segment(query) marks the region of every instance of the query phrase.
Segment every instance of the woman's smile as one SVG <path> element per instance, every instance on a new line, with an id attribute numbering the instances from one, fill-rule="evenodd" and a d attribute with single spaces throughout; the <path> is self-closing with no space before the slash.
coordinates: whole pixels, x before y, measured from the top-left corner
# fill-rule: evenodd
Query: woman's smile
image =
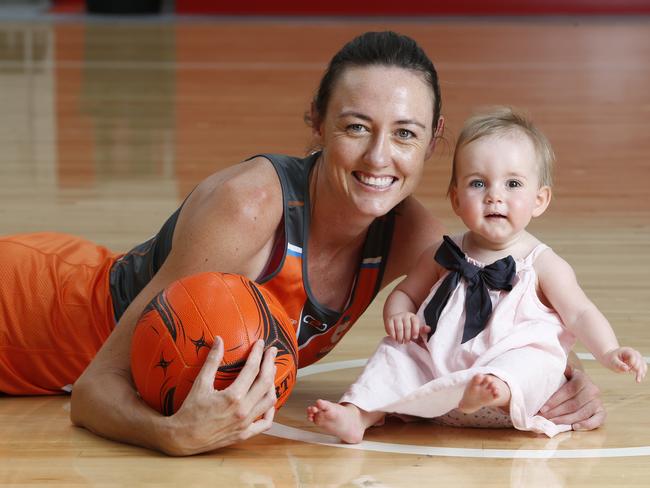
<path id="1" fill-rule="evenodd" d="M 352 174 L 356 180 L 365 186 L 367 186 L 377 190 L 385 190 L 389 188 L 389 187 L 398 179 L 392 176 L 375 176 L 359 171 L 353 171 Z"/>

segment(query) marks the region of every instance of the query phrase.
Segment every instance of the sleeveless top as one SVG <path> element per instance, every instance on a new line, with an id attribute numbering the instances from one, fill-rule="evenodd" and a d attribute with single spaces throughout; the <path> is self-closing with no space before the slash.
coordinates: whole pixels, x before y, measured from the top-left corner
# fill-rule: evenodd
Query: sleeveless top
<path id="1" fill-rule="evenodd" d="M 518 429 L 544 433 L 549 436 L 571 429 L 571 425 L 557 425 L 536 414 L 548 399 L 566 380 L 564 374 L 568 352 L 575 341 L 573 334 L 565 328 L 558 314 L 539 299 L 536 289 L 537 275 L 534 265 L 536 258 L 549 247 L 540 242 L 525 258 L 516 260 L 517 271 L 511 291 L 490 290 L 490 298 L 493 304 L 492 314 L 485 329 L 468 341 L 462 342 L 465 317 L 466 280 L 460 280 L 439 318 L 436 330 L 427 342 L 411 341 L 405 344 L 399 344 L 391 338 L 385 338 L 368 361 L 361 375 L 339 401 L 352 403 L 363 410 L 389 412 L 425 418 L 439 417 L 457 409 L 466 389 L 476 374 L 488 374 L 498 377 L 508 385 L 511 395 L 509 412 L 512 425 Z M 484 408 L 471 415 L 453 413 L 442 422 L 452 421 L 455 425 L 492 427 L 508 425 L 508 418 L 500 415 L 496 419 Z M 424 321 L 423 311 L 447 274 L 443 273 L 419 308 L 417 316 Z M 466 255 L 467 260 L 480 267 L 485 265 Z"/>
<path id="2" fill-rule="evenodd" d="M 465 301 L 467 289 L 465 281 L 461 279 L 440 316 L 436 331 L 429 341 L 428 346 L 431 351 L 432 370 L 435 377 L 439 377 L 477 365 L 479 358 L 498 356 L 496 352 L 502 348 L 513 349 L 533 340 L 546 343 L 541 349 L 551 354 L 554 350 L 560 355 L 568 353 L 576 339 L 563 325 L 558 313 L 542 303 L 536 291 L 537 274 L 534 268 L 534 263 L 540 254 L 550 248 L 546 244 L 538 243 L 525 258 L 516 259 L 516 274 L 511 291 L 489 290 L 492 306 L 492 313 L 485 329 L 471 340 L 461 344 L 465 319 Z M 424 310 L 447 275 L 448 270 L 436 282 L 416 313 L 424 322 Z M 484 268 L 485 264 L 465 254 L 467 260 L 477 266 Z M 458 245 L 462 247 L 462 239 L 454 239 Z"/>
<path id="3" fill-rule="evenodd" d="M 379 291 L 390 249 L 394 229 L 395 211 L 391 210 L 386 216 L 375 219 L 369 228 L 351 292 L 343 311 L 335 311 L 323 306 L 313 297 L 307 276 L 307 247 L 310 223 L 309 174 L 321 153 L 315 153 L 303 159 L 283 155 L 259 154 L 271 162 L 280 180 L 283 197 L 283 232 L 276 239 L 270 260 L 265 270 L 256 282 L 276 296 L 295 326 L 299 347 L 299 368 L 315 362 L 332 350 L 339 341 L 367 308 Z M 156 235 L 119 258 L 110 269 L 110 287 L 116 321 L 120 318 L 129 304 L 160 268 L 171 250 L 173 233 L 182 204 L 165 223 Z"/>

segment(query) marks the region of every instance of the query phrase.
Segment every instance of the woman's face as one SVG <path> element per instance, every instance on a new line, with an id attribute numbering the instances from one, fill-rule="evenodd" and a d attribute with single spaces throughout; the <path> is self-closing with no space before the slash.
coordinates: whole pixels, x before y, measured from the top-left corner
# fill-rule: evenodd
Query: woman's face
<path id="1" fill-rule="evenodd" d="M 362 215 L 374 218 L 385 214 L 414 191 L 420 180 L 424 162 L 432 154 L 434 138 L 432 130 L 434 103 L 432 90 L 419 73 L 396 67 L 371 66 L 347 68 L 334 86 L 325 117 L 315 131 L 323 148 L 323 171 L 326 178 L 327 189 L 335 192 L 335 196 Z"/>

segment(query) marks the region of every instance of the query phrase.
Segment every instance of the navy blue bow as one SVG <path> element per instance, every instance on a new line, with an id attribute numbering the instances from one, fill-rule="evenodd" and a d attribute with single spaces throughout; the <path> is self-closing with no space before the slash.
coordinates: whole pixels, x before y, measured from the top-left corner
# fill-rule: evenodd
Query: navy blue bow
<path id="1" fill-rule="evenodd" d="M 435 331 L 440 316 L 452 293 L 456 288 L 462 277 L 467 283 L 467 290 L 465 302 L 465 321 L 462 340 L 462 344 L 478 335 L 485 327 L 492 312 L 492 306 L 489 294 L 489 289 L 494 289 L 510 291 L 516 271 L 516 264 L 512 257 L 508 256 L 482 268 L 469 263 L 461 249 L 448 236 L 444 236 L 442 244 L 437 251 L 434 258 L 438 263 L 450 271 L 443 281 L 424 311 L 424 317 L 427 325 L 431 327 L 429 338 Z"/>

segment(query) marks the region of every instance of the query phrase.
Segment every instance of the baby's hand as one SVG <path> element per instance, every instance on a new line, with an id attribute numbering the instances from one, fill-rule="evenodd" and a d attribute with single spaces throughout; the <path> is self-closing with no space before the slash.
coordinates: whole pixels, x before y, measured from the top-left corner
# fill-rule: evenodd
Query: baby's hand
<path id="1" fill-rule="evenodd" d="M 641 353 L 634 349 L 629 347 L 620 347 L 607 353 L 604 358 L 605 364 L 613 370 L 619 372 L 628 372 L 634 371 L 636 374 L 636 381 L 639 382 L 645 377 L 647 370 L 647 364 Z"/>
<path id="2" fill-rule="evenodd" d="M 387 334 L 398 342 L 402 344 L 418 338 L 421 332 L 427 333 L 431 330 L 427 325 L 422 323 L 415 313 L 408 312 L 402 312 L 391 316 L 385 323 L 385 329 Z"/>

